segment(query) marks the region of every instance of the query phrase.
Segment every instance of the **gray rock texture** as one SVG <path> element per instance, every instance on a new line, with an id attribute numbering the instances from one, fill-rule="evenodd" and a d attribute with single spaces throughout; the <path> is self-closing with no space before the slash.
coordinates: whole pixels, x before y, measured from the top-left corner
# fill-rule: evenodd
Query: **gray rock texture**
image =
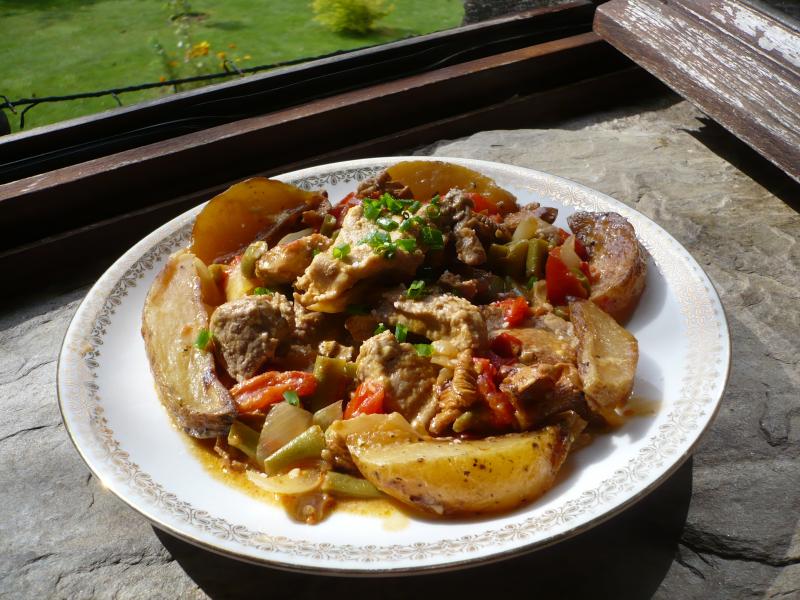
<path id="1" fill-rule="evenodd" d="M 375 580 L 317 577 L 285 573 L 235 562 L 193 547 L 155 529 L 99 485 L 83 465 L 61 425 L 55 393 L 56 358 L 67 324 L 86 288 L 22 298 L 0 311 L 0 392 L 4 417 L 0 423 L 0 598 L 231 598 L 486 597 L 499 592 L 544 598 L 800 598 L 800 370 L 797 363 L 800 352 L 800 224 L 798 188 L 760 167 L 744 173 L 733 164 L 749 164 L 727 137 L 686 102 L 660 104 L 563 123 L 553 129 L 484 132 L 424 149 L 419 153 L 487 159 L 530 167 L 567 177 L 617 197 L 657 221 L 688 248 L 709 273 L 727 309 L 733 344 L 733 367 L 721 411 L 692 460 L 643 501 L 592 531 L 537 553 L 468 571 L 405 579 Z M 724 159 L 708 147 L 729 153 Z"/>

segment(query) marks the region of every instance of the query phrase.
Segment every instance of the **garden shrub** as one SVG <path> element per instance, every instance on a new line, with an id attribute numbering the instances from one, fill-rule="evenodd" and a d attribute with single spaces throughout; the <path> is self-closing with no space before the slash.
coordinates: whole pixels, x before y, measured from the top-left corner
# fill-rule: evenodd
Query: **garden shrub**
<path id="1" fill-rule="evenodd" d="M 387 6 L 384 0 L 313 0 L 312 5 L 316 21 L 333 31 L 339 33 L 350 33 L 365 34 L 375 29 L 375 22 L 386 16 L 393 10 L 392 6 Z"/>

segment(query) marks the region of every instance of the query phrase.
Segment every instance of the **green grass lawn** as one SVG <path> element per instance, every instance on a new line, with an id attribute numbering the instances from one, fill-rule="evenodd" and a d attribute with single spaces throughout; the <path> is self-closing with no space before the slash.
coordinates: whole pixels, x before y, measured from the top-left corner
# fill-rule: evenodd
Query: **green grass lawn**
<path id="1" fill-rule="evenodd" d="M 0 0 L 0 93 L 12 100 L 24 97 L 63 95 L 157 81 L 167 73 L 152 43 L 157 39 L 169 52 L 175 52 L 177 42 L 165 0 Z M 215 53 L 222 51 L 240 67 L 254 66 L 372 45 L 457 26 L 463 17 L 462 0 L 391 0 L 395 11 L 379 22 L 379 30 L 364 36 L 344 35 L 330 32 L 312 20 L 310 0 L 228 0 L 222 1 L 196 0 L 191 3 L 192 9 L 205 15 L 191 24 L 192 41 L 196 43 L 207 41 L 210 45 L 209 60 L 219 63 Z M 26 129 L 117 107 L 114 99 L 110 97 L 38 105 L 26 114 Z M 162 89 L 123 94 L 120 98 L 125 105 L 163 96 L 172 90 Z M 13 131 L 18 130 L 18 118 L 6 110 Z"/>

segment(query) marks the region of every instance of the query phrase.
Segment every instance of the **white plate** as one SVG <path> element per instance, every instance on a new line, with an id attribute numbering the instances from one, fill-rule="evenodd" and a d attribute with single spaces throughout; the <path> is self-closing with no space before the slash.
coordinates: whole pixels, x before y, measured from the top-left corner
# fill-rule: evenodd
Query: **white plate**
<path id="1" fill-rule="evenodd" d="M 557 485 L 539 500 L 515 512 L 480 519 L 451 521 L 411 518 L 406 526 L 391 532 L 382 518 L 337 511 L 316 527 L 293 523 L 279 506 L 261 502 L 211 476 L 199 462 L 157 399 L 140 332 L 141 312 L 146 292 L 170 253 L 187 243 L 197 207 L 164 225 L 130 249 L 97 282 L 79 308 L 67 332 L 58 365 L 58 392 L 64 423 L 84 461 L 105 486 L 158 527 L 198 545 L 239 559 L 289 569 L 328 573 L 383 574 L 453 569 L 533 550 L 577 534 L 620 512 L 657 486 L 686 459 L 717 410 L 728 374 L 730 346 L 726 320 L 718 297 L 706 275 L 687 251 L 658 225 L 614 199 L 570 181 L 528 169 L 475 160 L 443 159 L 468 166 L 495 179 L 523 202 L 535 201 L 561 209 L 557 223 L 566 228 L 566 216 L 576 209 L 619 212 L 631 222 L 651 256 L 646 290 L 629 327 L 639 340 L 640 358 L 634 393 L 661 404 L 655 415 L 636 418 L 573 455 Z M 401 158 L 379 158 L 339 163 L 297 171 L 279 178 L 307 188 L 325 188 L 335 202 L 360 182 Z"/>

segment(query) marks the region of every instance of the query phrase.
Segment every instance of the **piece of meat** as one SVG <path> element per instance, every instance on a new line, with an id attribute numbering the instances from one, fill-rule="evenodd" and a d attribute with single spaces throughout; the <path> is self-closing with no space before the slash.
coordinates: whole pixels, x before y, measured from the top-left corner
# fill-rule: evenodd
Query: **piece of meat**
<path id="1" fill-rule="evenodd" d="M 577 337 L 564 339 L 545 329 L 529 327 L 505 329 L 505 331 L 522 342 L 522 349 L 518 358 L 521 363 L 529 365 L 540 363 L 565 363 L 576 364 Z"/>
<path id="2" fill-rule="evenodd" d="M 476 278 L 467 279 L 459 275 L 446 270 L 442 274 L 437 282 L 438 286 L 447 291 L 471 301 L 479 295 L 488 291 L 488 283 L 484 280 Z"/>
<path id="3" fill-rule="evenodd" d="M 589 256 L 591 290 L 590 299 L 619 322 L 624 322 L 631 314 L 644 290 L 647 268 L 645 251 L 636 237 L 633 226 L 622 216 L 614 212 L 601 213 L 577 212 L 568 218 L 568 223 L 578 240 L 583 244 Z"/>
<path id="4" fill-rule="evenodd" d="M 259 257 L 255 269 L 256 276 L 266 285 L 283 285 L 293 283 L 307 268 L 311 263 L 316 252 L 325 252 L 331 244 L 331 238 L 315 233 L 281 245 L 277 246 L 267 251 Z"/>
<path id="5" fill-rule="evenodd" d="M 574 410 L 583 416 L 589 413 L 582 390 L 579 374 L 574 364 L 561 363 L 555 364 L 521 365 L 513 369 L 500 384 L 500 389 L 510 394 L 516 399 L 514 403 L 517 408 L 515 415 L 521 429 L 525 430 L 538 425 L 552 415 L 569 410 Z"/>
<path id="6" fill-rule="evenodd" d="M 324 312 L 341 312 L 367 284 L 366 280 L 379 275 L 381 278 L 410 277 L 424 260 L 424 253 L 419 249 L 409 252 L 397 247 L 395 254 L 390 258 L 385 257 L 367 244 L 362 242 L 371 235 L 379 231 L 377 225 L 364 217 L 362 205 L 356 205 L 348 210 L 335 244 L 336 246 L 349 245 L 350 252 L 342 259 L 334 258 L 331 252 L 324 252 L 316 255 L 310 265 L 296 283 L 296 287 L 303 291 L 299 298 L 302 304 L 312 310 Z M 390 234 L 393 241 L 406 236 L 395 231 Z"/>
<path id="7" fill-rule="evenodd" d="M 376 176 L 368 179 L 359 184 L 357 191 L 358 197 L 367 197 L 376 198 L 385 193 L 389 193 L 396 198 L 409 199 L 413 197 L 411 189 L 403 183 L 392 180 L 387 170 L 384 170 Z"/>
<path id="8" fill-rule="evenodd" d="M 215 348 L 228 373 L 238 381 L 242 381 L 256 374 L 263 365 L 275 356 L 276 349 L 280 341 L 288 336 L 294 327 L 292 304 L 280 293 L 248 296 L 222 304 L 213 313 L 209 325 L 214 341 Z"/>
<path id="9" fill-rule="evenodd" d="M 430 398 L 439 370 L 429 359 L 419 355 L 411 344 L 398 342 L 393 334 L 387 331 L 367 340 L 362 344 L 356 361 L 357 369 L 356 384 L 368 381 L 380 381 L 385 388 L 384 406 L 387 412 L 398 412 L 409 421 L 413 420 Z"/>
<path id="10" fill-rule="evenodd" d="M 349 362 L 353 361 L 356 355 L 355 350 L 352 346 L 348 346 L 340 343 L 334 340 L 325 340 L 320 342 L 317 348 L 317 354 L 325 357 L 342 359 Z"/>
<path id="11" fill-rule="evenodd" d="M 439 209 L 439 215 L 435 220 L 436 224 L 445 233 L 452 236 L 458 258 L 463 263 L 472 266 L 477 266 L 485 263 L 487 259 L 485 246 L 494 242 L 505 241 L 508 237 L 507 232 L 495 221 L 487 215 L 475 212 L 473 203 L 463 191 L 458 189 L 452 189 L 440 200 Z"/>
<path id="12" fill-rule="evenodd" d="M 541 206 L 536 202 L 524 205 L 518 211 L 505 215 L 503 222 L 504 226 L 512 231 L 516 229 L 523 220 L 533 217 L 535 217 L 549 224 L 553 224 L 557 217 L 558 213 L 558 209 L 551 207 Z"/>
<path id="13" fill-rule="evenodd" d="M 480 399 L 477 384 L 477 375 L 474 369 L 471 351 L 464 351 L 458 355 L 451 380 L 437 386 L 436 394 L 437 400 L 436 413 L 431 420 L 428 428 L 432 435 L 440 435 L 446 432 L 453 422 Z"/>
<path id="14" fill-rule="evenodd" d="M 404 290 L 398 289 L 385 293 L 382 302 L 372 311 L 378 320 L 392 326 L 399 324 L 405 325 L 412 332 L 432 340 L 444 340 L 450 342 L 459 350 L 473 350 L 478 351 L 485 348 L 487 343 L 487 330 L 480 309 L 465 299 L 449 294 L 431 293 L 419 299 L 408 298 Z"/>
<path id="15" fill-rule="evenodd" d="M 299 294 L 295 292 L 293 298 L 294 329 L 291 335 L 294 340 L 301 343 L 312 344 L 316 343 L 322 339 L 330 328 L 329 321 L 331 317 L 328 314 L 307 310 L 299 300 Z"/>
<path id="16" fill-rule="evenodd" d="M 379 323 L 375 317 L 371 315 L 353 315 L 346 318 L 344 326 L 351 335 L 354 341 L 360 343 L 373 336 Z"/>
<path id="17" fill-rule="evenodd" d="M 314 230 L 318 231 L 322 225 L 325 217 L 331 211 L 332 207 L 330 202 L 326 197 L 316 208 L 303 212 L 301 219 L 302 223 L 309 227 L 313 228 Z"/>

